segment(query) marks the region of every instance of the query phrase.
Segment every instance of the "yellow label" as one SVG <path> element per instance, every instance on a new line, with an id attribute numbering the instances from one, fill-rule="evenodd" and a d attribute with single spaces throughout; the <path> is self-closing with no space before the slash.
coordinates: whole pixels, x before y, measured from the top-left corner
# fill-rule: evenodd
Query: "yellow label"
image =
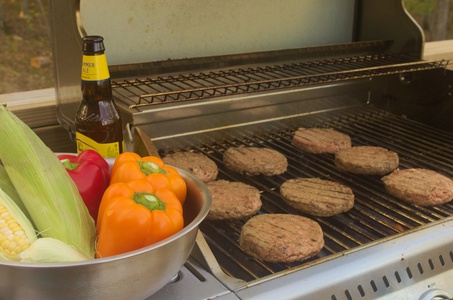
<path id="1" fill-rule="evenodd" d="M 105 80 L 110 78 L 107 61 L 104 53 L 100 55 L 83 55 L 82 66 L 81 79 L 85 81 L 92 81 Z"/>
<path id="2" fill-rule="evenodd" d="M 107 158 L 116 158 L 120 153 L 120 142 L 106 143 L 99 143 L 88 137 L 76 131 L 76 139 L 77 153 L 81 153 L 83 151 L 88 149 L 97 151 L 102 157 Z M 122 141 L 121 149 L 125 149 L 124 141 Z"/>

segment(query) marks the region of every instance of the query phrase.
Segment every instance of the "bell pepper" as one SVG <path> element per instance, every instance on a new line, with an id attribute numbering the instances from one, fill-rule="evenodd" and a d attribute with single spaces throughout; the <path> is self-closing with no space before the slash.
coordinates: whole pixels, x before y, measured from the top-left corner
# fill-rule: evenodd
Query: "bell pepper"
<path id="1" fill-rule="evenodd" d="M 110 185 L 105 192 L 101 202 L 97 223 L 98 238 L 97 242 L 96 253 L 97 258 L 105 257 L 119 254 L 138 249 L 158 242 L 180 231 L 184 227 L 183 210 L 182 205 L 173 192 L 168 189 L 163 189 L 155 190 L 152 184 L 144 178 L 127 182 L 118 182 Z"/>
<path id="2" fill-rule="evenodd" d="M 104 192 L 109 185 L 110 179 L 110 167 L 106 160 L 97 152 L 93 150 L 86 150 L 77 155 L 66 155 L 64 154 L 57 156 L 65 167 L 70 176 L 75 183 L 82 198 L 92 218 L 96 221 L 99 207 Z"/>
<path id="3" fill-rule="evenodd" d="M 119 182 L 126 182 L 138 179 L 145 179 L 152 183 L 152 184 L 156 190 L 164 188 L 172 191 L 182 203 L 180 204 L 184 204 L 187 192 L 187 187 L 185 181 L 176 169 L 170 166 L 164 164 L 163 160 L 155 156 L 147 156 L 143 157 L 133 152 L 122 152 L 116 159 L 112 168 L 110 184 L 113 184 Z"/>

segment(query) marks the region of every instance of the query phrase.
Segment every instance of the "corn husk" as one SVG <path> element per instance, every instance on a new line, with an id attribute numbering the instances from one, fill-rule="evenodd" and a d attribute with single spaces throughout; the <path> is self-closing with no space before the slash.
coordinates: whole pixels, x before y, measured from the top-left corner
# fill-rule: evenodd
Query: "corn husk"
<path id="1" fill-rule="evenodd" d="M 94 258 L 95 239 L 96 235 L 94 221 L 91 217 L 81 197 L 75 184 L 57 157 L 27 125 L 0 104 L 0 159 L 24 205 L 31 217 L 33 223 L 41 236 L 54 238 L 74 247 L 81 254 L 86 257 Z"/>
<path id="2" fill-rule="evenodd" d="M 27 217 L 27 218 L 31 219 L 20 197 L 15 189 L 13 184 L 10 179 L 4 167 L 0 163 L 0 189 L 2 189 L 16 204 Z"/>
<path id="3" fill-rule="evenodd" d="M 59 240 L 51 238 L 39 238 L 33 243 L 24 251 L 19 255 L 21 262 L 47 263 L 64 262 L 74 262 L 87 260 L 88 258 L 79 253 L 75 248 Z"/>

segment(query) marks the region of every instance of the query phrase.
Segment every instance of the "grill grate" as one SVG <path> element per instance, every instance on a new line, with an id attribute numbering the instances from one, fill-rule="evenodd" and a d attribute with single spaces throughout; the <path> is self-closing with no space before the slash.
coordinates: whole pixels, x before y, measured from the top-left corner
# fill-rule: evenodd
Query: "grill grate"
<path id="1" fill-rule="evenodd" d="M 342 183 L 352 188 L 356 199 L 354 208 L 345 213 L 329 218 L 312 218 L 319 222 L 325 234 L 325 246 L 318 255 L 306 261 L 287 264 L 269 263 L 251 258 L 242 252 L 238 245 L 239 232 L 246 220 L 232 221 L 204 221 L 200 227 L 211 249 L 224 272 L 229 275 L 246 281 L 250 281 L 293 268 L 299 268 L 323 261 L 333 254 L 350 250 L 397 234 L 401 234 L 421 226 L 453 215 L 453 202 L 434 207 L 420 207 L 402 203 L 386 193 L 378 176 L 368 176 L 348 174 L 339 171 L 333 164 L 334 155 L 317 155 L 307 154 L 291 146 L 291 138 L 296 128 L 285 128 L 276 124 L 275 128 L 262 135 L 257 135 L 244 129 L 241 133 L 230 136 L 224 140 L 200 146 L 190 146 L 189 150 L 203 153 L 216 162 L 219 167 L 218 178 L 233 181 L 240 181 L 253 185 L 260 190 L 263 203 L 260 213 L 290 213 L 301 214 L 281 201 L 278 188 L 287 179 L 298 177 L 318 177 Z M 451 178 L 453 177 L 453 134 L 432 128 L 383 111 L 379 111 L 369 106 L 362 106 L 328 115 L 320 115 L 308 124 L 299 124 L 307 127 L 318 126 L 332 127 L 351 136 L 353 145 L 368 145 L 381 146 L 397 152 L 400 157 L 400 168 L 422 167 L 435 170 Z M 263 176 L 243 176 L 229 171 L 222 166 L 222 154 L 228 147 L 241 145 L 274 148 L 287 156 L 289 164 L 288 171 L 281 175 L 269 177 Z"/>
<path id="2" fill-rule="evenodd" d="M 187 74 L 181 74 L 173 76 L 116 81 L 112 81 L 113 95 L 124 103 L 130 108 L 142 107 L 165 103 L 203 99 L 248 93 L 275 90 L 285 88 L 294 87 L 356 79 L 430 69 L 443 67 L 447 65 L 447 61 L 432 62 L 408 61 L 407 57 L 385 54 L 375 54 L 343 58 L 327 59 L 320 61 L 297 62 L 271 66 L 257 66 L 245 68 L 211 71 L 207 73 Z"/>

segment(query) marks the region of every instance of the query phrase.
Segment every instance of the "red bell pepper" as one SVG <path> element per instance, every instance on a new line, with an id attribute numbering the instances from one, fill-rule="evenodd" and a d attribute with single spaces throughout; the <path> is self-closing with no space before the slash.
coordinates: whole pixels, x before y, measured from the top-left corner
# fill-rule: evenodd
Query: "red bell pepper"
<path id="1" fill-rule="evenodd" d="M 110 179 L 110 167 L 106 160 L 97 152 L 93 150 L 86 150 L 77 155 L 59 155 L 58 157 L 65 167 L 68 173 L 76 185 L 85 204 L 86 205 L 91 216 L 96 222 L 100 203 L 103 195 L 103 194 L 109 185 Z"/>

